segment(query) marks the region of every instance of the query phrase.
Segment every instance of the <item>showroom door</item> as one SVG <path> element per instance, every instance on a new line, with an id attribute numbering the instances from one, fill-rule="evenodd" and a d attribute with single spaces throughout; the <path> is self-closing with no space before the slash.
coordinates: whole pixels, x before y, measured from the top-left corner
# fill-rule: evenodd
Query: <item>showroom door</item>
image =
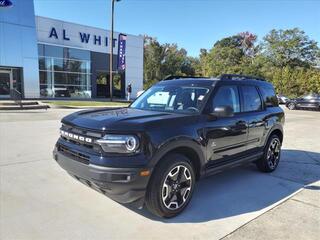
<path id="1" fill-rule="evenodd" d="M 6 98 L 10 97 L 10 89 L 12 89 L 12 75 L 11 71 L 1 70 L 0 68 L 0 98 Z"/>

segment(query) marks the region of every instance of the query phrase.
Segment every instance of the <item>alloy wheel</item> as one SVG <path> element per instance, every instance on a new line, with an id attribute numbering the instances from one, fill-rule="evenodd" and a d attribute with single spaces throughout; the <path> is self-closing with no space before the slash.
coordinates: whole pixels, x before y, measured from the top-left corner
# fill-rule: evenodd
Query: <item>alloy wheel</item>
<path id="1" fill-rule="evenodd" d="M 289 109 L 292 110 L 296 107 L 295 106 L 293 103 L 290 103 L 288 106 Z"/>
<path id="2" fill-rule="evenodd" d="M 190 171 L 186 166 L 182 165 L 178 165 L 171 169 L 166 177 L 162 187 L 162 201 L 166 208 L 172 210 L 176 210 L 182 207 L 185 203 L 189 197 L 191 192 L 192 182 L 193 180 Z"/>
<path id="3" fill-rule="evenodd" d="M 275 169 L 279 161 L 280 155 L 281 144 L 279 140 L 280 139 L 274 138 L 271 142 L 268 149 L 267 156 L 267 160 L 268 164 L 271 169 Z"/>

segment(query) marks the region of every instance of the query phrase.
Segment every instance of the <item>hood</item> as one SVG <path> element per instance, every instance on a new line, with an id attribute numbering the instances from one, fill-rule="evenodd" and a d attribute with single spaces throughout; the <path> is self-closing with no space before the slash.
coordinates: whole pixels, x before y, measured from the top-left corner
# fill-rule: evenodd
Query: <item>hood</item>
<path id="1" fill-rule="evenodd" d="M 133 130 L 142 130 L 147 123 L 161 120 L 165 120 L 173 118 L 181 118 L 187 116 L 180 114 L 170 113 L 151 111 L 129 108 L 120 108 L 116 109 L 102 109 L 88 110 L 77 112 L 67 116 L 62 119 L 62 123 L 87 129 L 97 130 L 101 131 L 116 130 L 124 131 Z"/>

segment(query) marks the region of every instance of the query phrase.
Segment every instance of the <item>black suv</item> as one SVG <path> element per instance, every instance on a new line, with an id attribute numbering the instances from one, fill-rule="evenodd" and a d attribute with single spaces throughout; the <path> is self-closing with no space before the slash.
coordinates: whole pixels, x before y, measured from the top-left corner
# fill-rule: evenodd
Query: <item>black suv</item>
<path id="1" fill-rule="evenodd" d="M 143 203 L 153 214 L 164 217 L 172 217 L 180 213 L 187 205 L 191 198 L 197 180 L 201 178 L 244 163 L 254 162 L 262 172 L 273 172 L 279 163 L 281 146 L 283 137 L 284 111 L 279 107 L 273 86 L 264 80 L 248 76 L 236 75 L 224 75 L 216 79 L 197 78 L 177 79 L 162 81 L 148 89 L 127 108 L 86 110 L 69 115 L 62 119 L 61 135 L 54 149 L 54 158 L 63 169 L 78 180 L 121 203 L 139 203 L 140 208 Z"/>

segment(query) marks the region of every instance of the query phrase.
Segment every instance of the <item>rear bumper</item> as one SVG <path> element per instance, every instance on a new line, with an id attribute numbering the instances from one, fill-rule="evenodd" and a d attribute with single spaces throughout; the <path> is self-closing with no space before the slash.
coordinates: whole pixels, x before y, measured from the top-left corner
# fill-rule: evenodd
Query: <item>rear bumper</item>
<path id="1" fill-rule="evenodd" d="M 118 202 L 123 203 L 131 203 L 144 198 L 146 189 L 148 182 L 150 176 L 140 176 L 140 172 L 147 169 L 143 168 L 116 168 L 106 167 L 90 164 L 85 164 L 75 160 L 63 154 L 55 149 L 53 152 L 53 157 L 60 166 L 76 179 L 90 187 L 106 195 L 112 199 Z"/>

